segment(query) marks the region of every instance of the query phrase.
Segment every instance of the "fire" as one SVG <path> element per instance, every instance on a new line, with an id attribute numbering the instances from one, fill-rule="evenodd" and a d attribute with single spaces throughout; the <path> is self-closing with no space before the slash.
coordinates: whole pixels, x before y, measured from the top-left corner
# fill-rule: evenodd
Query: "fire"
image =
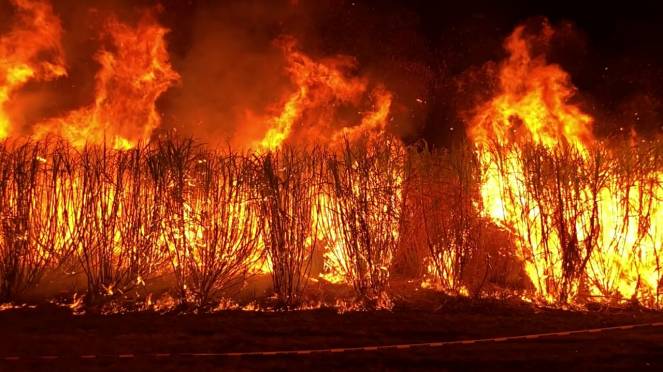
<path id="1" fill-rule="evenodd" d="M 12 128 L 12 121 L 6 107 L 15 92 L 31 80 L 42 81 L 51 80 L 66 75 L 63 50 L 60 41 L 62 31 L 59 20 L 53 13 L 51 6 L 47 2 L 36 0 L 12 0 L 12 3 L 17 10 L 17 20 L 8 33 L 0 37 L 0 139 L 4 139 L 13 134 L 16 128 Z"/>
<path id="2" fill-rule="evenodd" d="M 48 120 L 35 128 L 35 137 L 40 138 L 50 133 L 56 133 L 66 139 L 74 146 L 80 148 L 88 143 L 109 145 L 116 149 L 127 149 L 135 147 L 139 142 L 148 140 L 154 129 L 159 126 L 161 119 L 156 107 L 156 100 L 179 79 L 179 75 L 171 67 L 165 39 L 168 30 L 159 25 L 152 13 L 148 11 L 134 27 L 112 19 L 107 23 L 104 32 L 111 48 L 105 48 L 98 53 L 96 58 L 101 67 L 96 77 L 96 94 L 93 104 L 71 112 L 62 117 Z"/>
<path id="3" fill-rule="evenodd" d="M 329 158 L 329 187 L 319 195 L 315 220 L 328 243 L 325 259 L 326 272 L 322 273 L 321 278 L 332 283 L 344 283 L 353 285 L 357 293 L 367 302 L 378 308 L 391 308 L 391 300 L 385 296 L 389 278 L 389 270 L 397 247 L 401 239 L 400 223 L 403 205 L 403 186 L 405 178 L 405 148 L 399 140 L 395 140 L 384 133 L 371 135 L 369 131 L 361 137 L 356 137 L 354 142 L 346 142 L 343 148 Z"/>
<path id="4" fill-rule="evenodd" d="M 382 133 L 386 130 L 386 126 L 389 120 L 390 111 L 393 97 L 391 93 L 382 87 L 378 87 L 373 91 L 372 95 L 374 102 L 374 109 L 366 113 L 358 125 L 351 127 L 345 127 L 333 135 L 333 141 L 339 142 L 345 139 L 355 140 L 359 137 L 368 133 Z"/>
<path id="5" fill-rule="evenodd" d="M 661 172 L 654 165 L 636 175 L 614 165 L 621 155 L 595 139 L 592 133 L 593 118 L 572 102 L 575 90 L 568 75 L 560 66 L 548 63 L 543 55 L 535 55 L 536 48 L 546 50 L 555 30 L 545 21 L 539 33 L 529 34 L 524 26 L 517 27 L 504 44 L 509 56 L 499 67 L 499 88 L 496 96 L 479 107 L 470 123 L 468 135 L 475 143 L 484 170 L 481 191 L 484 213 L 497 223 L 510 229 L 516 237 L 525 269 L 536 290 L 537 297 L 549 302 L 575 301 L 583 296 L 607 299 L 636 298 L 646 303 L 657 303 L 661 271 L 655 263 L 662 238 L 659 227 L 663 219 L 661 208 Z M 629 166 L 635 167 L 657 160 L 644 153 Z M 620 176 L 619 170 L 626 171 L 627 177 L 642 178 L 629 182 Z M 624 154 L 639 154 L 635 146 L 624 150 Z M 645 210 L 649 220 L 641 220 Z"/>
<path id="6" fill-rule="evenodd" d="M 518 26 L 504 44 L 509 56 L 499 69 L 499 93 L 479 109 L 470 126 L 469 135 L 472 139 L 481 144 L 497 141 L 501 143 L 530 141 L 552 147 L 564 140 L 577 148 L 583 149 L 593 141 L 592 129 L 593 119 L 576 105 L 569 103 L 575 92 L 569 76 L 560 66 L 548 63 L 543 55 L 533 55 L 534 45 L 547 48 L 555 32 L 548 23 L 543 23 L 541 33 L 534 36 L 526 35 L 524 26 Z"/>
<path id="7" fill-rule="evenodd" d="M 380 272 L 368 272 L 363 262 L 357 257 L 350 257 L 350 253 L 359 249 L 374 250 L 373 245 L 386 244 L 377 237 L 367 237 L 376 241 L 367 242 L 368 247 L 348 247 L 348 231 L 356 228 L 351 221 L 339 220 L 337 213 L 339 209 L 360 199 L 371 203 L 380 200 L 390 206 L 389 211 L 384 204 L 374 206 L 359 218 L 369 218 L 371 227 L 382 220 L 379 230 L 386 227 L 389 242 L 398 240 L 398 227 L 391 214 L 400 207 L 403 165 L 396 160 L 402 158 L 403 147 L 398 140 L 385 141 L 382 137 L 389 121 L 392 98 L 391 92 L 379 85 L 370 90 L 367 79 L 350 76 L 355 63 L 351 59 L 343 57 L 315 60 L 298 50 L 294 39 L 284 38 L 278 42 L 286 58 L 287 70 L 295 87 L 294 91 L 285 98 L 280 113 L 266 120 L 270 126 L 263 137 L 255 147 L 260 151 L 276 150 L 286 143 L 305 145 L 315 142 L 329 144 L 333 151 L 350 155 L 353 151 L 371 151 L 374 163 L 364 164 L 365 168 L 359 169 L 357 164 L 345 164 L 348 178 L 344 180 L 353 191 L 346 196 L 348 200 L 341 201 L 332 188 L 323 188 L 315 192 L 316 203 L 311 209 L 314 236 L 308 238 L 310 242 L 317 241 L 324 249 L 324 269 L 320 276 L 323 280 L 333 283 L 384 285 L 391 259 L 391 251 L 368 258 L 380 261 Z M 373 188 L 367 191 L 362 188 L 367 186 L 362 176 L 376 184 L 393 182 L 396 189 L 397 200 L 384 200 L 382 195 Z M 359 118 L 344 119 L 338 112 L 340 106 L 359 107 L 366 96 L 372 107 L 359 113 Z M 386 144 L 389 154 L 379 154 L 377 147 Z M 371 298 L 378 301 L 382 307 L 388 307 L 386 298 Z M 362 150 L 350 146 L 363 141 L 368 141 Z M 361 176 L 363 171 L 371 172 Z M 383 294 L 370 294 L 378 297 Z"/>
<path id="8" fill-rule="evenodd" d="M 266 133 L 255 147 L 259 149 L 268 150 L 276 149 L 288 140 L 298 142 L 307 141 L 311 143 L 315 141 L 328 142 L 330 138 L 335 142 L 341 141 L 344 136 L 357 134 L 375 128 L 383 130 L 386 126 L 392 98 L 391 93 L 382 87 L 369 90 L 368 83 L 364 78 L 351 76 L 350 72 L 354 67 L 354 60 L 342 56 L 316 61 L 299 50 L 293 38 L 283 38 L 278 43 L 285 56 L 288 73 L 295 87 L 294 91 L 286 97 L 279 113 L 273 117 L 265 120 L 269 125 Z M 372 98 L 374 109 L 362 114 L 358 124 L 353 124 L 338 115 L 338 107 L 343 105 L 357 107 L 368 92 Z"/>
<path id="9" fill-rule="evenodd" d="M 526 143 L 538 144 L 550 149 L 554 148 L 560 143 L 565 143 L 586 153 L 586 146 L 592 139 L 591 132 L 592 118 L 570 102 L 574 91 L 567 73 L 559 66 L 547 63 L 544 55 L 532 55 L 534 46 L 542 45 L 546 48 L 554 34 L 552 27 L 546 21 L 539 34 L 532 36 L 525 33 L 525 26 L 518 26 L 504 44 L 509 56 L 499 68 L 499 90 L 495 97 L 480 107 L 470 124 L 468 132 L 470 138 L 476 143 L 484 169 L 484 179 L 481 191 L 485 213 L 500 223 L 513 228 L 521 240 L 521 256 L 525 262 L 526 270 L 537 290 L 546 300 L 553 301 L 558 294 L 559 288 L 550 288 L 552 282 L 559 282 L 562 276 L 561 249 L 556 242 L 551 242 L 555 250 L 528 244 L 531 224 L 537 224 L 539 211 L 527 197 L 523 179 L 524 167 L 516 149 Z M 541 240 L 541 229 L 547 226 L 535 226 L 533 235 Z"/>
<path id="10" fill-rule="evenodd" d="M 663 238 L 663 156 L 658 145 L 633 136 L 629 144 L 594 137 L 595 120 L 576 103 L 576 90 L 568 73 L 546 59 L 546 52 L 556 35 L 553 27 L 544 21 L 536 33 L 524 25 L 516 28 L 504 44 L 508 56 L 499 66 L 495 96 L 475 108 L 467 133 L 473 144 L 459 150 L 420 152 L 387 133 L 395 94 L 358 73 L 356 60 L 345 56 L 316 58 L 303 52 L 293 37 L 278 38 L 290 84 L 286 94 L 274 97 L 275 110 L 257 118 L 261 133 L 240 140 L 251 145 L 248 153 L 209 150 L 191 140 L 152 135 L 162 122 L 156 101 L 181 78 L 171 65 L 166 43 L 167 29 L 159 24 L 153 11 L 145 13 L 135 25 L 110 17 L 102 31 L 94 94 L 90 104 L 33 125 L 31 139 L 60 138 L 64 141 L 27 141 L 19 146 L 8 141 L 0 143 L 0 213 L 5 227 L 0 233 L 0 252 L 37 267 L 24 285 L 34 284 L 53 262 L 74 257 L 89 281 L 85 302 L 100 296 L 117 297 L 144 285 L 154 274 L 172 273 L 180 301 L 207 305 L 212 296 L 251 274 L 272 274 L 275 293 L 288 307 L 301 300 L 305 285 L 319 280 L 352 286 L 360 301 L 379 309 L 392 306 L 387 292 L 397 251 L 412 242 L 426 248 L 420 268 L 432 277 L 423 284 L 463 296 L 482 292 L 468 283 L 466 268 L 475 257 L 492 259 L 513 248 L 532 286 L 528 299 L 564 304 L 597 299 L 604 301 L 636 300 L 652 308 L 661 306 L 663 271 L 660 262 Z M 13 0 L 19 19 L 0 40 L 0 140 L 19 138 L 17 93 L 30 82 L 54 80 L 66 76 L 61 24 L 48 3 L 34 0 Z M 515 241 L 493 254 L 480 234 L 499 231 Z M 0 296 L 11 298 L 19 289 L 10 270 L 3 270 L 5 287 Z M 317 277 L 309 277 L 315 251 L 322 250 L 323 270 Z"/>

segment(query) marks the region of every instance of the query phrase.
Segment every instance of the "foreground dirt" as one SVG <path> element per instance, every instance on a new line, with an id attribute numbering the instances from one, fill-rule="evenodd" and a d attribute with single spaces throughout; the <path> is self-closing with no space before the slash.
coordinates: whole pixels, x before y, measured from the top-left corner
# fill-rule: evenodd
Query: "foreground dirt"
<path id="1" fill-rule="evenodd" d="M 599 309 L 591 312 L 548 310 L 522 305 L 465 302 L 445 304 L 427 309 L 401 306 L 390 312 L 358 312 L 342 314 L 327 310 L 275 313 L 232 311 L 202 315 L 138 313 L 106 316 L 73 316 L 67 310 L 53 306 L 43 305 L 33 309 L 19 309 L 0 312 L 0 370 L 152 370 L 269 369 L 298 370 L 341 369 L 381 370 L 424 369 L 450 370 L 531 368 L 560 369 L 642 369 L 661 370 L 663 366 L 663 327 L 525 340 L 402 350 L 285 356 L 238 357 L 191 357 L 176 354 L 283 350 L 378 345 L 401 343 L 457 340 L 507 336 L 663 321 L 663 313 L 634 309 Z M 154 353 L 171 353 L 169 357 L 155 357 Z M 96 355 L 95 359 L 81 359 L 81 355 Z M 3 360 L 8 356 L 18 356 L 20 360 Z M 39 358 L 58 355 L 57 359 Z M 123 353 L 133 357 L 118 358 Z"/>

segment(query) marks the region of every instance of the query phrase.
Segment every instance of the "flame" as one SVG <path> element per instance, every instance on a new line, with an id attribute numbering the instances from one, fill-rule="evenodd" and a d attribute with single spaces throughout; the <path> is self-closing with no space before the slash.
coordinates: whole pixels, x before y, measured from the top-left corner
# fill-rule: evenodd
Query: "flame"
<path id="1" fill-rule="evenodd" d="M 560 66 L 548 63 L 544 54 L 535 55 L 535 50 L 547 50 L 555 30 L 545 21 L 539 33 L 529 34 L 524 26 L 518 26 L 506 40 L 505 47 L 510 56 L 499 67 L 499 89 L 493 98 L 478 107 L 468 129 L 468 136 L 475 142 L 483 170 L 481 191 L 483 213 L 514 232 L 526 271 L 536 290 L 536 296 L 548 302 L 562 302 L 577 300 L 583 290 L 591 296 L 605 299 L 636 298 L 650 304 L 658 302 L 657 293 L 661 276 L 656 262 L 662 236 L 659 226 L 663 223 L 661 208 L 661 172 L 654 169 L 640 179 L 629 183 L 620 178 L 614 169 L 606 168 L 605 161 L 615 161 L 621 156 L 595 139 L 592 133 L 593 118 L 572 102 L 575 92 L 569 76 Z M 538 174 L 549 174 L 559 182 L 549 190 L 545 189 L 545 181 L 534 177 Z M 637 155 L 637 146 L 627 148 L 625 153 Z M 644 163 L 649 155 L 645 155 L 637 160 Z M 547 195 L 555 189 L 558 195 Z"/>
<path id="2" fill-rule="evenodd" d="M 560 66 L 548 63 L 543 55 L 533 55 L 533 47 L 542 45 L 546 48 L 554 34 L 552 27 L 545 21 L 540 33 L 533 36 L 525 34 L 525 26 L 518 26 L 507 39 L 504 46 L 509 55 L 499 68 L 499 89 L 495 97 L 479 107 L 469 126 L 468 135 L 476 144 L 484 170 L 481 192 L 485 213 L 499 223 L 510 227 L 515 226 L 516 234 L 524 241 L 528 241 L 530 222 L 536 223 L 537 210 L 528 211 L 518 206 L 530 204 L 521 196 L 525 193 L 522 180 L 523 166 L 514 149 L 524 143 L 536 143 L 552 149 L 559 143 L 565 142 L 586 153 L 586 144 L 592 140 L 591 130 L 592 118 L 570 102 L 574 92 L 569 76 Z M 560 249 L 543 252 L 522 242 L 521 258 L 525 261 L 525 269 L 540 294 L 551 302 L 554 297 L 553 290 L 547 286 L 547 278 L 552 277 L 558 280 L 561 276 L 561 262 Z M 516 190 L 515 197 L 505 194 L 505 189 Z M 555 263 L 553 268 L 547 267 L 545 259 Z M 536 231 L 534 235 L 540 236 L 542 232 Z"/>
<path id="3" fill-rule="evenodd" d="M 391 93 L 381 86 L 369 90 L 368 81 L 364 78 L 351 76 L 350 72 L 356 63 L 350 58 L 340 56 L 316 61 L 299 50 L 294 38 L 281 38 L 278 43 L 285 56 L 288 73 L 295 88 L 283 101 L 282 108 L 278 114 L 265 120 L 269 125 L 264 137 L 253 146 L 264 151 L 279 148 L 285 141 L 332 142 L 338 142 L 346 136 L 355 136 L 372 129 L 384 130 L 389 116 L 392 97 Z M 367 93 L 371 98 L 374 108 L 364 113 L 360 113 L 361 117 L 357 124 L 352 125 L 352 121 L 339 117 L 339 106 L 359 107 Z"/>
<path id="4" fill-rule="evenodd" d="M 120 22 L 113 18 L 107 23 L 104 31 L 112 47 L 101 50 L 96 57 L 101 67 L 96 77 L 96 95 L 93 104 L 71 112 L 60 118 L 50 119 L 35 128 L 35 137 L 40 138 L 49 133 L 57 133 L 79 149 L 87 143 L 111 145 L 114 149 L 127 149 L 135 147 L 139 142 L 148 140 L 154 129 L 159 126 L 161 119 L 156 107 L 156 102 L 160 95 L 179 80 L 179 76 L 171 67 L 165 40 L 168 30 L 160 26 L 152 13 L 147 11 L 135 27 Z"/>
<path id="5" fill-rule="evenodd" d="M 171 67 L 165 41 L 168 30 L 159 25 L 153 13 L 147 12 L 133 27 L 110 17 L 102 32 L 103 46 L 95 57 L 100 66 L 95 81 L 95 96 L 91 104 L 54 118 L 47 119 L 33 127 L 33 138 L 40 139 L 53 135 L 63 138 L 68 144 L 80 150 L 88 144 L 100 145 L 118 150 L 132 149 L 148 139 L 161 122 L 155 101 L 180 78 Z M 365 135 L 376 136 L 385 131 L 389 118 L 393 95 L 383 86 L 370 87 L 366 78 L 354 76 L 355 60 L 341 56 L 316 60 L 300 51 L 294 39 L 286 37 L 276 41 L 285 56 L 286 70 L 295 88 L 282 99 L 279 113 L 262 119 L 268 127 L 262 139 L 253 144 L 256 151 L 278 150 L 286 142 L 321 141 L 341 145 L 346 139 L 353 141 Z M 15 4 L 25 15 L 15 31 L 1 39 L 2 72 L 6 75 L 0 93 L 0 107 L 4 107 L 11 94 L 31 79 L 48 79 L 65 75 L 60 41 L 61 35 L 59 23 L 47 3 L 16 0 Z M 207 231 L 196 212 L 200 206 L 183 203 L 181 214 L 170 216 L 182 225 L 174 230 L 171 237 L 158 236 L 157 243 L 171 252 L 171 261 L 176 270 L 182 269 L 186 260 L 193 265 L 204 266 L 203 258 L 197 248 L 204 245 Z M 329 272 L 348 272 L 339 268 L 345 260 L 340 235 L 332 232 L 324 236 L 338 237 L 329 243 L 338 253 L 333 261 L 327 253 Z M 261 239 L 250 272 L 268 272 L 271 265 L 268 257 L 262 260 L 264 243 Z M 68 188 L 73 196 L 83 192 L 81 184 L 82 174 L 76 174 L 56 185 L 56 189 Z M 121 204 L 123 196 L 114 186 L 109 186 L 100 203 L 107 205 Z M 227 218 L 232 221 L 248 219 L 245 205 L 229 206 Z M 57 212 L 58 223 L 73 231 L 78 221 L 71 214 Z M 122 253 L 121 232 L 115 232 L 112 237 L 112 251 L 119 257 Z M 8 137 L 9 120 L 7 115 L 1 110 L 2 137 Z M 121 290 L 112 283 L 103 283 L 104 294 L 111 295 Z M 75 203 L 62 199 L 61 211 L 77 209 Z M 194 179 L 188 179 L 184 187 L 192 192 L 200 187 Z M 312 210 L 318 219 L 330 218 L 328 212 Z M 185 248 L 165 243 L 168 239 L 183 242 Z M 49 163 L 51 158 L 39 156 L 35 159 L 41 163 Z M 53 52 L 52 60 L 41 58 L 45 52 Z M 68 234 L 57 245 L 67 245 Z M 106 215 L 86 216 L 103 220 Z M 257 221 L 252 220 L 250 226 L 258 226 Z M 320 197 L 331 199 L 331 193 Z"/>
<path id="6" fill-rule="evenodd" d="M 76 153 L 67 145 L 50 149 L 47 141 L 31 146 L 0 148 L 8 176 L 17 177 L 6 191 L 7 208 L 17 210 L 12 222 L 20 234 L 0 240 L 4 244 L 35 247 L 44 262 L 60 252 L 80 254 L 98 241 L 122 267 L 125 251 L 156 243 L 161 250 L 153 255 L 166 255 L 178 277 L 209 270 L 217 259 L 226 263 L 240 256 L 239 242 L 223 254 L 215 250 L 219 237 L 232 241 L 241 230 L 257 248 L 244 255 L 247 273 L 268 273 L 273 265 L 264 249 L 263 222 L 254 188 L 262 182 L 257 178 L 231 182 L 207 162 L 229 154 L 196 154 L 187 145 L 166 155 L 140 143 L 148 141 L 162 120 L 157 109 L 157 99 L 181 78 L 170 64 L 165 37 L 168 32 L 149 11 L 133 26 L 110 17 L 103 30 L 102 47 L 95 57 L 100 67 L 95 80 L 95 94 L 89 105 L 37 124 L 32 131 L 37 140 L 54 133 L 79 150 L 89 144 L 104 145 Z M 568 73 L 545 58 L 556 31 L 545 21 L 535 33 L 519 25 L 503 44 L 509 56 L 499 66 L 495 96 L 477 107 L 467 129 L 482 166 L 480 213 L 511 232 L 535 295 L 526 298 L 561 303 L 596 297 L 605 301 L 634 299 L 652 307 L 661 305 L 663 269 L 660 264 L 663 236 L 663 174 L 660 156 L 634 135 L 629 144 L 620 148 L 593 136 L 594 118 L 574 102 L 576 90 Z M 316 59 L 302 52 L 292 37 L 278 39 L 292 88 L 277 101 L 275 112 L 258 118 L 265 135 L 247 140 L 258 154 L 277 151 L 285 145 L 325 144 L 313 184 L 304 186 L 311 198 L 312 228 L 304 244 L 312 250 L 324 245 L 324 270 L 318 277 L 333 283 L 350 284 L 383 307 L 392 306 L 385 293 L 394 251 L 401 237 L 401 211 L 406 200 L 403 191 L 406 182 L 405 145 L 387 134 L 394 96 L 387 88 L 357 74 L 356 60 L 342 56 Z M 66 75 L 60 22 L 47 2 L 39 0 L 11 0 L 19 18 L 0 40 L 0 140 L 20 135 L 11 113 L 17 105 L 16 93 L 28 83 L 53 80 Z M 427 274 L 453 282 L 462 282 L 460 273 L 435 267 L 430 260 L 425 262 Z M 154 215 L 152 223 L 137 228 L 128 225 L 147 203 L 155 203 L 157 213 L 140 215 L 141 224 Z M 130 164 L 131 156 L 141 157 L 143 152 L 165 156 L 164 165 L 156 162 Z M 105 296 L 122 294 L 127 288 L 113 281 L 100 284 Z M 39 192 L 22 194 L 28 167 L 34 176 L 33 187 Z M 440 265 L 452 266 L 457 256 L 442 257 Z M 137 273 L 131 283 L 144 287 L 143 273 Z M 181 289 L 185 294 L 197 290 L 181 279 Z M 228 171 L 228 175 L 251 168 L 251 163 Z M 73 309 L 82 306 L 82 297 L 74 297 Z M 470 291 L 461 285 L 456 292 L 466 295 Z M 149 298 L 146 306 L 160 308 Z M 74 243 L 84 237 L 93 243 Z M 174 302 L 164 298 L 163 307 Z M 113 228 L 95 229 L 110 223 Z M 429 279 L 421 285 L 435 286 Z"/>
<path id="7" fill-rule="evenodd" d="M 566 141 L 575 146 L 583 149 L 593 141 L 592 128 L 593 119 L 576 105 L 570 103 L 575 91 L 569 76 L 560 66 L 548 63 L 543 55 L 532 55 L 533 44 L 542 44 L 547 48 L 554 33 L 552 27 L 545 21 L 540 35 L 527 37 L 524 26 L 518 26 L 506 41 L 505 48 L 510 55 L 502 65 L 499 72 L 499 93 L 479 109 L 470 126 L 469 135 L 476 143 L 483 144 L 496 140 L 501 143 L 525 141 L 532 141 L 552 148 L 561 141 Z"/>
<path id="8" fill-rule="evenodd" d="M 385 131 L 389 120 L 393 95 L 384 87 L 380 85 L 370 89 L 367 79 L 351 76 L 350 72 L 354 67 L 354 61 L 346 57 L 338 56 L 334 58 L 315 60 L 298 49 L 296 41 L 291 38 L 281 38 L 278 43 L 286 58 L 287 71 L 295 88 L 283 101 L 281 110 L 274 116 L 265 120 L 269 126 L 264 136 L 253 147 L 260 151 L 272 151 L 289 142 L 305 145 L 312 143 L 326 143 L 339 152 L 347 141 L 354 142 L 366 137 L 376 142 Z M 335 198 L 331 190 L 324 189 L 316 193 L 314 206 L 311 211 L 312 219 L 318 242 L 324 242 L 324 268 L 319 277 L 331 283 L 350 283 L 358 274 L 349 262 L 341 228 L 342 224 L 334 219 Z M 358 113 L 359 118 L 343 119 L 338 112 L 340 106 L 360 107 L 367 96 L 372 108 Z M 374 169 L 375 172 L 402 172 L 402 167 L 396 169 Z M 394 156 L 403 148 L 394 143 Z M 378 221 L 380 215 L 379 210 L 374 216 Z M 390 262 L 391 257 L 385 257 L 386 263 Z M 392 231 L 393 235 L 398 236 L 398 231 Z M 400 189 L 396 195 L 400 198 Z"/>
<path id="9" fill-rule="evenodd" d="M 11 95 L 31 80 L 44 81 L 55 79 L 66 75 L 63 50 L 60 41 L 62 31 L 59 20 L 53 13 L 51 6 L 47 2 L 35 0 L 11 0 L 12 4 L 16 7 L 18 19 L 8 33 L 0 38 L 0 139 L 5 139 L 14 132 L 10 116 L 5 110 L 12 97 Z"/>
<path id="10" fill-rule="evenodd" d="M 381 133 L 385 131 L 389 118 L 392 101 L 393 97 L 391 93 L 383 87 L 378 87 L 373 91 L 372 95 L 374 102 L 374 108 L 363 116 L 360 124 L 352 127 L 343 127 L 338 132 L 333 135 L 333 141 L 338 143 L 344 139 L 354 140 L 367 133 Z"/>

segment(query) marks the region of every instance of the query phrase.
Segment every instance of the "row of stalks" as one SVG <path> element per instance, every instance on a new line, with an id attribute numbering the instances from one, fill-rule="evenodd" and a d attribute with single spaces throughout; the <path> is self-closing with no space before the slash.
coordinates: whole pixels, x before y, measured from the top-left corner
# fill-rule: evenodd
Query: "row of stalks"
<path id="1" fill-rule="evenodd" d="M 303 303 L 315 251 L 331 246 L 340 247 L 339 256 L 329 263 L 344 282 L 351 283 L 362 303 L 377 303 L 386 290 L 389 264 L 397 243 L 403 154 L 395 151 L 394 140 L 382 139 L 340 145 L 335 149 L 325 148 L 299 149 L 291 147 L 264 153 L 238 153 L 231 151 L 212 151 L 189 140 L 171 138 L 126 151 L 117 151 L 99 147 L 88 147 L 78 152 L 63 142 L 5 142 L 0 147 L 0 301 L 13 301 L 37 285 L 46 272 L 83 273 L 86 280 L 86 302 L 91 305 L 106 301 L 145 284 L 153 278 L 170 275 L 174 278 L 172 290 L 179 302 L 205 306 L 229 289 L 241 284 L 252 274 L 267 272 L 271 274 L 277 306 L 291 308 Z M 389 229 L 387 238 L 382 235 L 385 228 Z"/>
<path id="2" fill-rule="evenodd" d="M 423 280 L 424 284 L 452 294 L 489 295 L 500 290 L 517 290 L 548 302 L 567 303 L 583 298 L 622 299 L 629 296 L 650 307 L 660 307 L 662 291 L 661 235 L 663 147 L 661 141 L 618 146 L 597 145 L 590 157 L 563 146 L 553 149 L 533 145 L 523 146 L 516 152 L 494 146 L 489 164 L 467 143 L 448 150 L 432 150 L 421 143 L 407 147 L 387 135 L 342 142 L 330 147 L 306 148 L 288 147 L 265 153 L 238 153 L 229 149 L 214 151 L 191 140 L 168 138 L 123 152 L 92 146 L 77 151 L 61 141 L 0 143 L 0 302 L 14 301 L 39 284 L 47 272 L 84 273 L 87 303 L 99 304 L 166 275 L 172 277 L 171 291 L 181 304 L 205 307 L 258 272 L 269 273 L 278 308 L 295 308 L 303 303 L 312 278 L 312 263 L 317 252 L 325 258 L 322 279 L 351 286 L 359 303 L 368 308 L 389 307 L 390 284 L 395 277 Z M 486 217 L 482 197 L 490 171 L 504 178 L 499 188 L 505 215 L 519 215 L 517 219 L 498 221 Z"/>
<path id="3" fill-rule="evenodd" d="M 663 300 L 663 159 L 663 143 L 659 140 L 628 141 L 609 141 L 594 143 L 591 147 L 579 148 L 563 142 L 553 147 L 534 144 L 503 146 L 496 142 L 482 149 L 484 172 L 482 192 L 485 200 L 491 203 L 491 215 L 512 232 L 517 249 L 516 253 L 522 261 L 536 296 L 549 303 L 563 304 L 587 301 L 634 301 L 649 307 L 660 308 Z"/>

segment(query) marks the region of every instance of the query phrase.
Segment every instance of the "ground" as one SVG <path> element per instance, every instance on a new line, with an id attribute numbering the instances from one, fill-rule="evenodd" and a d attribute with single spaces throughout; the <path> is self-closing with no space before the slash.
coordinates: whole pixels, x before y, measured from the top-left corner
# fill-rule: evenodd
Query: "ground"
<path id="1" fill-rule="evenodd" d="M 365 346 L 459 340 L 530 334 L 663 321 L 663 313 L 633 307 L 620 309 L 599 307 L 589 311 L 546 309 L 522 303 L 448 299 L 439 303 L 416 306 L 400 303 L 391 311 L 337 313 L 329 309 L 287 312 L 226 311 L 214 314 L 167 314 L 141 313 L 74 316 L 65 308 L 44 304 L 31 308 L 0 311 L 0 370 L 160 370 L 259 369 L 315 370 L 324 369 L 358 369 L 362 370 L 405 369 L 505 369 L 541 367 L 548 369 L 642 369 L 661 370 L 663 366 L 663 327 L 651 327 L 525 340 L 381 351 L 369 351 L 286 356 L 225 357 L 213 356 L 189 356 L 180 354 L 306 349 Z M 96 355 L 94 359 L 80 358 L 86 355 Z M 154 356 L 158 353 L 172 354 L 168 356 Z M 14 361 L 5 357 L 21 357 Z"/>

